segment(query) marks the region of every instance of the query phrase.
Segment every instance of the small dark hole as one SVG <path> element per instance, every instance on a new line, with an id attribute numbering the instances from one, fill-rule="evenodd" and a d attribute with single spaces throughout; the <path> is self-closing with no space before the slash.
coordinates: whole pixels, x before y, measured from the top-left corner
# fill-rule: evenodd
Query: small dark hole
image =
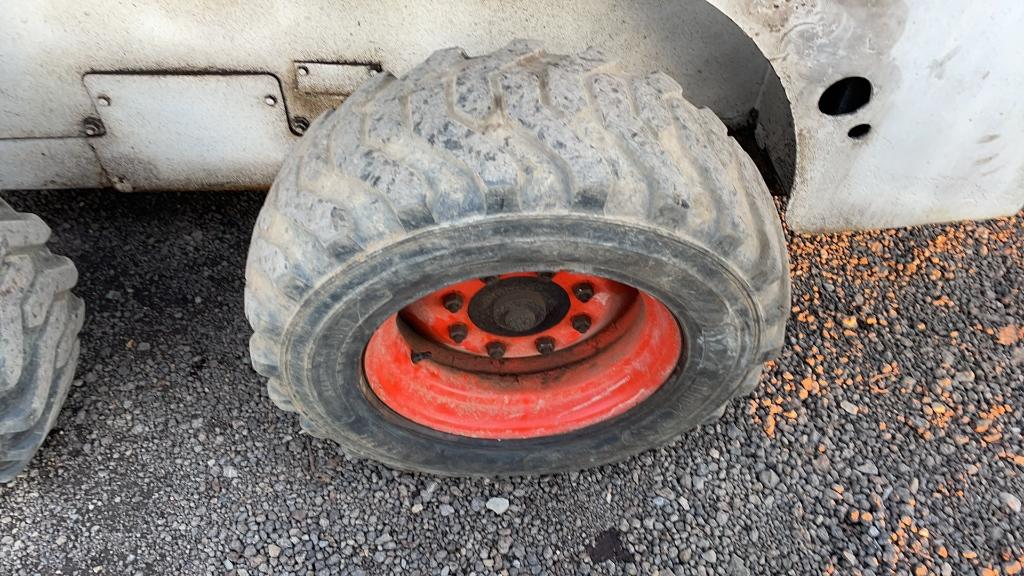
<path id="1" fill-rule="evenodd" d="M 595 536 L 593 545 L 586 548 L 592 562 L 599 563 L 610 560 L 629 563 L 634 561 L 633 555 L 627 550 L 622 541 L 621 534 L 616 528 L 610 528 Z"/>
<path id="2" fill-rule="evenodd" d="M 848 135 L 850 138 L 857 139 L 861 138 L 868 134 L 871 130 L 871 126 L 868 124 L 860 124 L 853 127 L 848 131 Z"/>
<path id="3" fill-rule="evenodd" d="M 864 106 L 870 101 L 872 93 L 872 85 L 870 81 L 862 77 L 857 76 L 844 78 L 834 83 L 823 92 L 819 100 L 818 107 L 822 113 L 833 116 L 853 113 Z"/>

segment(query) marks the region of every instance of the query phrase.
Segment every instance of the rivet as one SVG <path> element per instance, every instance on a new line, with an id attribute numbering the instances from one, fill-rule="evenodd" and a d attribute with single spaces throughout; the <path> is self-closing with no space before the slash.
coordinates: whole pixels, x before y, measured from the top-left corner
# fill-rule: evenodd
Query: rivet
<path id="1" fill-rule="evenodd" d="M 82 122 L 82 132 L 85 136 L 92 137 L 104 134 L 105 128 L 101 120 L 95 117 L 87 117 Z"/>
<path id="2" fill-rule="evenodd" d="M 264 101 L 268 106 L 275 106 L 277 103 L 277 98 L 272 95 L 269 95 L 265 96 Z"/>

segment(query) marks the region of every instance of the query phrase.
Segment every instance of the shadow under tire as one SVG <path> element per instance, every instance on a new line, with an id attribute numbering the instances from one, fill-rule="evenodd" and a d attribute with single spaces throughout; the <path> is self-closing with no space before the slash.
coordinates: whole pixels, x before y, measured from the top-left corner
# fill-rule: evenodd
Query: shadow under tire
<path id="1" fill-rule="evenodd" d="M 54 423 L 73 379 L 79 353 L 78 333 L 82 325 L 84 308 L 81 300 L 70 292 L 77 280 L 77 271 L 69 259 L 53 255 L 45 246 L 51 230 L 36 216 L 16 212 L 0 199 L 0 482 L 10 482 L 26 467 L 46 437 Z"/>
<path id="2" fill-rule="evenodd" d="M 399 80 L 387 73 L 374 76 L 338 109 L 315 120 L 275 181 L 255 226 L 246 269 L 245 311 L 254 331 L 249 347 L 255 370 L 269 378 L 268 393 L 278 407 L 298 413 L 307 433 L 337 441 L 347 452 L 394 467 L 449 475 L 536 474 L 578 469 L 615 461 L 664 443 L 719 414 L 731 397 L 751 391 L 765 362 L 781 349 L 789 306 L 788 264 L 780 220 L 759 172 L 713 113 L 687 103 L 677 82 L 663 74 L 637 75 L 621 70 L 597 49 L 574 56 L 552 55 L 530 42 L 517 41 L 494 53 L 469 59 L 459 48 L 439 51 Z M 525 438 L 481 438 L 441 431 L 404 418 L 376 395 L 364 372 L 364 355 L 374 333 L 402 309 L 445 287 L 471 279 L 538 271 L 568 271 L 604 278 L 634 288 L 665 306 L 678 324 L 684 344 L 678 365 L 652 395 L 623 413 L 568 432 Z"/>

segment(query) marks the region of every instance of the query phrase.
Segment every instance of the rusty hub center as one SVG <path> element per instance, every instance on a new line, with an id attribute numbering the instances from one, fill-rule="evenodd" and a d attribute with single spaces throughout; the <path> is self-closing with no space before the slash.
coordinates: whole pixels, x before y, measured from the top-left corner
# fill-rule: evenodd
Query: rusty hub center
<path id="1" fill-rule="evenodd" d="M 570 307 L 569 297 L 565 290 L 550 279 L 536 276 L 521 276 L 492 280 L 471 299 L 468 312 L 470 320 L 478 327 L 492 334 L 503 336 L 524 336 L 542 332 L 556 325 L 564 318 Z"/>

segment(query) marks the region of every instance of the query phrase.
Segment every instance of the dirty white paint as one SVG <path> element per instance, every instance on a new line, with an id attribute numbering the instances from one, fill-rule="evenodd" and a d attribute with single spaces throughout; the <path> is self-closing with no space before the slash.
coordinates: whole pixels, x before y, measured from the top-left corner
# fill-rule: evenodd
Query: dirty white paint
<path id="1" fill-rule="evenodd" d="M 963 3 L 938 0 L 882 0 L 870 3 L 857 0 L 811 3 L 768 0 L 715 0 L 715 4 L 751 33 L 780 76 L 790 100 L 797 141 L 797 157 L 787 221 L 794 229 L 807 232 L 890 227 L 1010 215 L 1024 206 L 1024 103 L 1019 94 L 1024 78 L 1020 57 L 1024 52 L 1024 4 L 1014 0 Z M 871 103 L 851 115 L 827 116 L 818 111 L 818 98 L 832 81 L 851 75 L 865 76 L 875 85 Z M 851 139 L 846 133 L 857 124 L 870 124 L 871 132 L 862 139 Z"/>
<path id="2" fill-rule="evenodd" d="M 88 140 L 84 138 L 35 138 L 16 140 L 0 140 L 0 189 L 63 188 L 93 188 L 106 187 L 110 185 Z"/>
<path id="3" fill-rule="evenodd" d="M 276 79 L 270 75 L 153 75 L 87 74 L 84 81 L 107 132 L 104 136 L 89 139 L 114 186 L 125 191 L 165 189 L 232 189 L 262 187 L 274 177 L 294 138 L 288 129 L 282 96 Z"/>
<path id="4" fill-rule="evenodd" d="M 312 62 L 295 62 L 296 85 L 300 92 L 308 94 L 320 94 L 346 96 L 355 92 L 362 83 L 368 80 L 375 71 L 368 65 L 337 64 Z"/>
<path id="5" fill-rule="evenodd" d="M 347 96 L 353 93 L 377 71 L 373 66 L 364 64 L 325 63 L 320 62 L 294 62 L 293 69 L 296 92 L 290 94 L 288 99 L 290 103 L 300 102 L 300 112 L 293 112 L 293 121 L 301 119 L 308 122 L 325 112 L 339 106 Z"/>
<path id="6" fill-rule="evenodd" d="M 665 69 L 685 85 L 692 102 L 713 106 L 718 114 L 728 119 L 744 118 L 755 102 L 766 65 L 754 45 L 725 15 L 702 0 L 667 1 L 661 0 L 578 0 L 570 3 L 545 0 L 300 0 L 199 1 L 159 0 L 146 2 L 58 0 L 0 0 L 0 74 L 5 81 L 0 96 L 0 138 L 77 136 L 81 118 L 94 113 L 94 106 L 82 87 L 81 78 L 89 72 L 134 71 L 201 71 L 266 72 L 274 75 L 283 83 L 292 113 L 306 117 L 305 100 L 296 89 L 295 61 L 375 63 L 396 74 L 403 74 L 438 49 L 459 45 L 472 54 L 488 53 L 517 38 L 536 38 L 554 51 L 575 52 L 597 44 L 620 56 L 627 66 L 640 70 Z"/>
<path id="7" fill-rule="evenodd" d="M 0 142 L 8 154 L 0 162 L 0 185 L 38 188 L 96 184 L 106 174 L 130 173 L 141 187 L 239 186 L 266 185 L 294 135 L 288 128 L 299 117 L 310 119 L 339 100 L 333 88 L 300 78 L 300 63 L 373 63 L 400 75 L 437 49 L 458 44 L 472 54 L 488 52 L 519 36 L 541 39 L 554 51 L 578 51 L 589 45 L 601 45 L 637 71 L 664 69 L 681 82 L 690 101 L 710 107 L 728 123 L 739 123 L 754 106 L 760 111 L 758 135 L 781 171 L 793 175 L 788 221 L 796 230 L 813 231 L 896 226 L 1010 214 L 1024 205 L 1024 112 L 1015 90 L 1024 84 L 1024 67 L 1016 63 L 1024 48 L 1024 6 L 1013 0 L 961 4 L 936 0 L 726 0 L 632 1 L 469 0 L 408 2 L 357 0 L 214 2 L 186 5 L 168 0 L 149 2 L 43 0 L 0 9 L 0 65 Z M 256 122 L 222 127 L 202 154 L 195 153 L 201 120 L 227 112 L 231 106 L 201 90 L 176 103 L 178 114 L 159 113 L 172 102 L 153 93 L 149 102 L 132 103 L 134 116 L 98 108 L 82 80 L 89 73 L 118 71 L 154 74 L 240 72 L 272 75 L 280 84 L 284 107 L 271 119 L 240 115 L 224 122 Z M 831 82 L 848 75 L 866 76 L 875 86 L 871 104 L 851 115 L 830 118 L 817 111 L 818 97 Z M 53 167 L 8 160 L 31 155 L 41 140 L 68 151 L 68 178 L 53 178 Z M 81 122 L 90 115 L 109 119 L 106 136 L 87 139 L 98 155 L 84 154 Z M 258 154 L 228 145 L 228 138 L 251 139 L 264 143 Z M 861 140 L 849 139 L 846 131 L 860 123 L 871 124 L 871 132 Z M 192 166 L 189 178 L 152 166 Z M 227 175 L 218 155 L 229 167 L 246 170 L 248 176 Z"/>

